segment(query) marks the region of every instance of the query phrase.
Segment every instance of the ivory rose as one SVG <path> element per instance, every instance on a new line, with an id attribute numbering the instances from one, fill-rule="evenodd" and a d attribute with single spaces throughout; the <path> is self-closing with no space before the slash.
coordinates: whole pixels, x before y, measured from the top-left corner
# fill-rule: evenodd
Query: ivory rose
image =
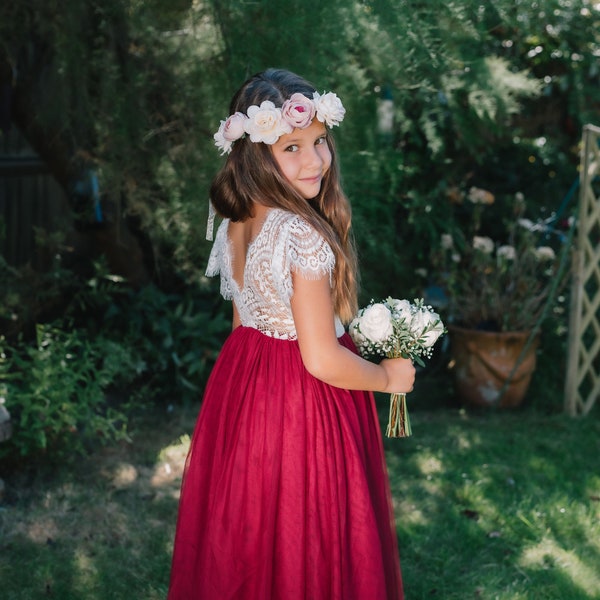
<path id="1" fill-rule="evenodd" d="M 281 135 L 291 133 L 293 129 L 291 125 L 282 119 L 281 109 L 275 107 L 274 103 L 270 101 L 263 101 L 260 106 L 253 105 L 249 107 L 247 112 L 248 118 L 245 122 L 245 131 L 249 134 L 251 142 L 261 142 L 271 145 L 275 143 Z"/>
<path id="2" fill-rule="evenodd" d="M 300 93 L 294 93 L 289 99 L 285 101 L 282 107 L 282 115 L 285 121 L 293 127 L 302 129 L 308 127 L 311 123 L 315 115 L 316 109 L 314 103 L 307 97 Z"/>
<path id="3" fill-rule="evenodd" d="M 392 315 L 389 309 L 383 303 L 376 303 L 365 308 L 360 321 L 360 331 L 363 336 L 374 343 L 383 342 L 389 338 L 393 333 Z"/>
<path id="4" fill-rule="evenodd" d="M 411 303 L 407 299 L 399 300 L 400 299 L 386 298 L 386 304 L 393 312 L 396 316 L 406 323 L 410 323 L 412 316 L 412 312 L 413 312 Z"/>
<path id="5" fill-rule="evenodd" d="M 445 332 L 445 328 L 438 314 L 423 307 L 416 309 L 412 316 L 412 320 L 410 324 L 410 330 L 416 339 L 420 340 L 425 348 L 431 348 L 440 336 Z"/>

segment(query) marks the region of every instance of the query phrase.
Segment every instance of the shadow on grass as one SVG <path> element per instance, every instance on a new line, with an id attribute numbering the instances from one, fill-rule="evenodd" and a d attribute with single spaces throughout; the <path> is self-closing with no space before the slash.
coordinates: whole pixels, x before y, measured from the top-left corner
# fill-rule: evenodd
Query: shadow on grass
<path id="1" fill-rule="evenodd" d="M 188 442 L 182 432 L 190 429 L 195 415 L 191 413 L 168 419 L 156 415 L 135 422 L 131 443 L 97 450 L 93 455 L 52 470 L 39 468 L 4 475 L 8 491 L 0 508 L 0 577 L 3 600 L 19 600 L 54 597 L 63 600 L 165 599 L 181 475 Z"/>
<path id="2" fill-rule="evenodd" d="M 412 599 L 437 597 L 450 600 L 468 598 L 586 600 L 600 597 L 600 463 L 597 447 L 600 425 L 596 416 L 575 420 L 559 415 L 543 415 L 529 408 L 513 411 L 488 412 L 459 409 L 448 396 L 440 396 L 448 405 L 432 411 L 431 406 L 412 410 L 413 437 L 403 439 L 384 439 L 395 507 L 407 597 Z M 377 396 L 382 426 L 387 420 L 387 398 Z"/>

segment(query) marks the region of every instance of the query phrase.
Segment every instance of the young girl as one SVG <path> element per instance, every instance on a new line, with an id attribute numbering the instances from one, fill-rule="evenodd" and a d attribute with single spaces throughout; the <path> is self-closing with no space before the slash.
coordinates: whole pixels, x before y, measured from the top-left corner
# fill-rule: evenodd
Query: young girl
<path id="1" fill-rule="evenodd" d="M 233 97 L 229 116 L 215 135 L 216 144 L 228 156 L 210 191 L 213 206 L 223 218 L 209 260 L 207 275 L 221 274 L 221 295 L 233 301 L 233 330 L 224 345 L 210 377 L 188 455 L 182 487 L 168 600 L 349 600 L 400 599 L 403 595 L 394 522 L 379 425 L 371 391 L 410 392 L 415 372 L 410 360 L 394 359 L 375 364 L 360 358 L 342 324 L 356 315 L 356 261 L 350 233 L 350 206 L 340 187 L 331 128 L 342 121 L 345 110 L 335 93 L 318 94 L 313 86 L 288 70 L 268 70 L 249 79 Z"/>

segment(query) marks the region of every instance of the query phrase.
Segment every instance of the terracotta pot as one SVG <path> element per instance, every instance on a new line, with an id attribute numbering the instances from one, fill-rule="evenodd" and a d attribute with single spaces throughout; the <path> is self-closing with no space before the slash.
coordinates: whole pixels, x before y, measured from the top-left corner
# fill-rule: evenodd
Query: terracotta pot
<path id="1" fill-rule="evenodd" d="M 530 345 L 526 354 L 507 387 L 502 391 L 506 381 L 520 357 L 522 351 L 530 336 L 530 332 L 493 332 L 465 329 L 449 324 L 448 329 L 451 345 L 451 354 L 454 361 L 454 381 L 457 395 L 462 402 L 473 406 L 503 408 L 516 407 L 522 403 L 530 383 L 536 364 L 536 349 L 539 341 L 537 337 Z"/>

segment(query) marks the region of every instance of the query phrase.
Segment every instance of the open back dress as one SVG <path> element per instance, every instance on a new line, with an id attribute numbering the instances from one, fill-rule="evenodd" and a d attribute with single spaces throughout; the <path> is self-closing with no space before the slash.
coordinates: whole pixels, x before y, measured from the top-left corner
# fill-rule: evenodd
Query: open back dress
<path id="1" fill-rule="evenodd" d="M 260 231 L 247 250 L 242 288 L 233 279 L 231 243 L 228 236 L 228 219 L 220 224 L 210 256 L 206 275 L 221 275 L 221 294 L 235 303 L 242 323 L 228 336 L 209 378 L 186 463 L 182 484 L 168 600 L 392 600 L 404 598 L 390 492 L 379 424 L 372 393 L 335 388 L 310 375 L 302 363 L 291 311 L 292 273 L 311 279 L 331 275 L 336 260 L 329 244 L 301 217 L 280 209 L 270 209 Z M 339 343 L 355 351 L 352 340 L 336 318 Z"/>

